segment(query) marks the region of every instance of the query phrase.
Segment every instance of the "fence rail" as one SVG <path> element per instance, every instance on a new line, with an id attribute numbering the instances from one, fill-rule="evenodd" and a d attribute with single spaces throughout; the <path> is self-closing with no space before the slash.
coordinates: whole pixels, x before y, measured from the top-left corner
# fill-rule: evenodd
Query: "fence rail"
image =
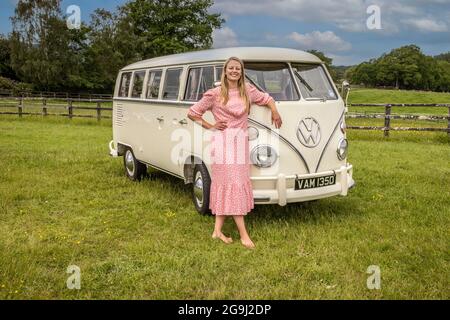
<path id="1" fill-rule="evenodd" d="M 88 118 L 95 118 L 99 121 L 103 118 L 110 119 L 113 117 L 102 114 L 102 111 L 112 111 L 112 107 L 105 107 L 101 104 L 107 103 L 111 103 L 112 99 L 76 99 L 52 98 L 50 99 L 44 98 L 6 97 L 8 98 L 2 97 L 0 100 L 0 108 L 8 108 L 17 107 L 17 112 L 8 111 L 4 112 L 0 112 L 0 114 L 9 115 L 17 115 L 20 117 L 27 115 L 58 116 L 68 117 L 70 119 L 77 117 Z M 55 108 L 66 109 L 68 113 L 52 113 L 48 112 L 48 108 Z M 75 114 L 73 110 L 88 110 L 95 111 L 95 114 Z M 89 106 L 73 105 L 74 101 L 81 103 L 95 103 L 95 106 Z M 25 108 L 40 108 L 42 112 L 25 111 Z M 25 107 L 24 101 L 37 101 L 41 103 L 29 105 Z M 66 103 L 48 103 L 48 100 L 59 102 L 60 101 Z M 10 99 L 16 102 L 14 103 L 9 103 Z M 5 103 L 2 101 L 8 101 Z"/>
<path id="2" fill-rule="evenodd" d="M 371 108 L 380 107 L 384 107 L 384 113 L 350 113 L 346 114 L 346 118 L 375 118 L 384 119 L 384 126 L 347 126 L 348 129 L 361 130 L 380 130 L 384 132 L 384 136 L 388 137 L 391 131 L 435 131 L 446 132 L 450 138 L 450 104 L 429 104 L 417 103 L 398 104 L 349 104 L 348 107 L 366 107 Z M 112 107 L 105 107 L 101 104 L 111 103 L 113 99 L 96 99 L 88 98 L 89 99 L 58 98 L 21 97 L 0 97 L 0 108 L 17 108 L 17 112 L 8 111 L 4 112 L 0 112 L 0 114 L 15 115 L 24 116 L 22 115 L 63 116 L 71 119 L 75 117 L 90 118 L 95 118 L 98 120 L 105 118 L 109 119 L 113 117 L 102 114 L 102 111 L 112 111 Z M 448 116 L 432 115 L 400 115 L 391 113 L 393 107 L 409 107 L 448 108 Z M 435 127 L 391 127 L 391 119 L 419 120 L 436 121 L 447 120 L 447 128 Z M 23 105 L 25 101 L 38 102 L 31 105 L 42 110 L 39 112 L 28 111 L 24 110 L 32 107 Z M 65 113 L 50 113 L 48 108 L 64 108 L 68 111 Z M 96 112 L 93 114 L 75 114 L 73 110 L 89 110 Z M 90 106 L 74 105 L 74 103 L 84 103 L 95 104 L 95 106 Z"/>
<path id="3" fill-rule="evenodd" d="M 390 131 L 435 131 L 446 132 L 450 138 L 450 104 L 434 104 L 412 103 L 378 104 L 375 103 L 371 104 L 349 104 L 348 107 L 384 107 L 384 114 L 374 114 L 370 115 L 364 114 L 349 114 L 345 116 L 348 118 L 384 118 L 384 127 L 376 126 L 348 126 L 347 129 L 364 130 L 383 130 L 385 138 L 389 136 Z M 392 107 L 414 107 L 441 108 L 443 107 L 448 108 L 448 116 L 420 115 L 391 115 Z M 447 128 L 425 127 L 390 127 L 390 119 L 406 119 L 429 120 L 433 121 L 446 119 L 448 123 Z"/>

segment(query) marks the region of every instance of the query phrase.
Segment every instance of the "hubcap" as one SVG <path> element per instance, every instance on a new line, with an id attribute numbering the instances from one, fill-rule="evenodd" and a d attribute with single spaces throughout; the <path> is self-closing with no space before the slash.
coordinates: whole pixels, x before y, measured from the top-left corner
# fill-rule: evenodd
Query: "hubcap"
<path id="1" fill-rule="evenodd" d="M 129 176 L 133 176 L 135 171 L 135 167 L 134 158 L 132 152 L 129 150 L 127 150 L 125 156 L 125 164 L 127 172 Z"/>
<path id="2" fill-rule="evenodd" d="M 201 172 L 197 172 L 195 177 L 194 184 L 194 195 L 198 206 L 201 207 L 203 204 L 203 181 L 202 177 Z"/>

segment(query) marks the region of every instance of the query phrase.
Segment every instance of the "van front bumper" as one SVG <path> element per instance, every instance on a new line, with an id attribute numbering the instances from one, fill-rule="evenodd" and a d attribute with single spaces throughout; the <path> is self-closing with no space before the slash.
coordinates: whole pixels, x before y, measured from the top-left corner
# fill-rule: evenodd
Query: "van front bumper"
<path id="1" fill-rule="evenodd" d="M 283 207 L 286 203 L 308 201 L 337 195 L 346 196 L 348 192 L 355 184 L 355 182 L 352 177 L 353 170 L 353 166 L 347 163 L 347 166 L 343 166 L 337 170 L 332 171 L 328 171 L 310 174 L 294 175 L 289 175 L 279 174 L 278 176 L 260 177 L 250 177 L 254 185 L 259 181 L 272 181 L 275 185 L 275 189 L 263 189 L 253 188 L 254 204 L 278 204 Z M 302 190 L 295 190 L 294 187 L 296 178 L 311 178 L 331 175 L 336 174 L 336 183 L 333 185 Z"/>

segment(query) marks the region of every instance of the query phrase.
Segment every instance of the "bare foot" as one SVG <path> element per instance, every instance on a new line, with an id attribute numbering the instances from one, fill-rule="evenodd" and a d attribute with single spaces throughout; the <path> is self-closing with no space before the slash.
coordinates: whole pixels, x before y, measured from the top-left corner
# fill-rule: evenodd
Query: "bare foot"
<path id="1" fill-rule="evenodd" d="M 212 237 L 213 239 L 217 239 L 217 238 L 221 240 L 225 243 L 229 244 L 233 242 L 232 238 L 228 237 L 227 237 L 222 233 L 217 233 L 213 232 Z"/>
<path id="2" fill-rule="evenodd" d="M 241 239 L 241 242 L 246 248 L 251 249 L 255 249 L 255 245 L 252 241 L 251 239 Z"/>

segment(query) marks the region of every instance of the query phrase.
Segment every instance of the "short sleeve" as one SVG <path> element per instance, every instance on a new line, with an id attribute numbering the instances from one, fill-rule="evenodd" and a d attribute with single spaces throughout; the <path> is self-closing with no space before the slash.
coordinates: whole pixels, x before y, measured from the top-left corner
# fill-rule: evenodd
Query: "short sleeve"
<path id="1" fill-rule="evenodd" d="M 260 91 L 252 85 L 248 83 L 247 88 L 249 97 L 252 103 L 256 103 L 258 105 L 267 105 L 271 100 L 275 100 L 267 93 L 263 92 Z"/>
<path id="2" fill-rule="evenodd" d="M 207 110 L 211 110 L 215 102 L 216 96 L 214 89 L 210 89 L 204 93 L 201 99 L 189 108 L 188 113 L 188 115 L 195 116 L 199 116 L 201 117 Z"/>

